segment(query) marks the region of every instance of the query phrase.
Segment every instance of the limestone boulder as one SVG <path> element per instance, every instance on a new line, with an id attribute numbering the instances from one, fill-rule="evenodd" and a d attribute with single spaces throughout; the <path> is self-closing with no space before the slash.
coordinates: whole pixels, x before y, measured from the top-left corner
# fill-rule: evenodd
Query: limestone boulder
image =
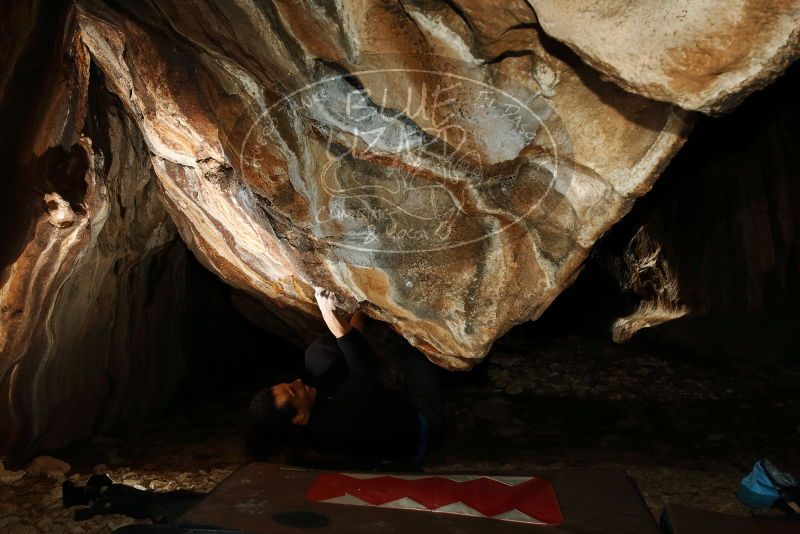
<path id="1" fill-rule="evenodd" d="M 514 7 L 528 18 L 498 15 L 492 10 L 423 2 L 359 2 L 328 11 L 314 4 L 253 3 L 154 2 L 126 11 L 88 0 L 77 3 L 77 34 L 110 91 L 137 125 L 148 147 L 158 195 L 187 246 L 220 278 L 279 313 L 290 329 L 295 315 L 314 313 L 311 285 L 333 288 L 347 309 L 359 308 L 389 324 L 438 363 L 449 368 L 468 368 L 485 355 L 492 342 L 515 324 L 536 318 L 573 279 L 595 239 L 620 218 L 649 187 L 685 138 L 690 120 L 679 108 L 633 95 L 610 83 L 542 35 L 525 3 Z"/>
<path id="2" fill-rule="evenodd" d="M 72 467 L 66 462 L 50 456 L 38 456 L 28 466 L 25 471 L 28 476 L 37 477 L 43 477 L 52 478 L 58 480 L 64 480 L 67 473 Z"/>
<path id="3" fill-rule="evenodd" d="M 544 31 L 566 44 L 589 64 L 627 90 L 658 100 L 674 103 L 686 109 L 714 113 L 730 110 L 748 95 L 773 81 L 800 53 L 800 0 L 682 0 L 672 1 L 650 0 L 529 0 Z"/>
<path id="4" fill-rule="evenodd" d="M 25 476 L 26 472 L 23 470 L 0 470 L 0 483 L 7 484 L 11 484 L 21 479 Z"/>

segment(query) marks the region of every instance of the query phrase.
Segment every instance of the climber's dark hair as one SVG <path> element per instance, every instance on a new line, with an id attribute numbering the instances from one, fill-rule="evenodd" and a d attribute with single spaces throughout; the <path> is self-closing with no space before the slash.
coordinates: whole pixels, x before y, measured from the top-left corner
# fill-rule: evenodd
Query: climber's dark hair
<path id="1" fill-rule="evenodd" d="M 270 386 L 259 390 L 250 401 L 250 428 L 246 448 L 247 453 L 253 460 L 276 461 L 277 456 L 291 454 L 295 451 L 302 449 L 305 445 L 305 427 L 292 424 L 292 420 L 297 414 L 297 410 L 289 401 L 280 407 L 275 405 L 275 397 L 272 388 L 285 382 L 291 382 L 296 376 L 292 374 L 287 374 Z"/>
<path id="2" fill-rule="evenodd" d="M 294 406 L 288 402 L 280 407 L 276 406 L 276 401 L 272 389 L 274 385 L 259 390 L 252 399 L 250 405 L 250 412 L 252 423 L 252 443 L 251 448 L 255 447 L 263 452 L 275 450 L 286 437 L 292 433 L 292 420 L 297 412 Z"/>

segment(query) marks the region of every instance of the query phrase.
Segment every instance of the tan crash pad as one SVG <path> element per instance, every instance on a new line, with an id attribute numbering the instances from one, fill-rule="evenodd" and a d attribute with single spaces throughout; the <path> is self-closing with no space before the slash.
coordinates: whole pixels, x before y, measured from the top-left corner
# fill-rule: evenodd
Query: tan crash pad
<path id="1" fill-rule="evenodd" d="M 800 521 L 795 518 L 785 517 L 742 517 L 716 512 L 696 509 L 678 505 L 668 505 L 662 513 L 661 522 L 667 534 L 800 534 Z"/>
<path id="2" fill-rule="evenodd" d="M 339 533 L 410 532 L 421 534 L 459 531 L 464 534 L 490 532 L 500 534 L 540 532 L 550 534 L 658 534 L 659 530 L 634 482 L 623 470 L 607 469 L 572 469 L 519 473 L 514 473 L 514 477 L 535 477 L 548 481 L 554 490 L 563 516 L 561 525 L 533 525 L 495 519 L 416 510 L 407 510 L 312 501 L 307 498 L 309 490 L 324 472 L 254 462 L 227 478 L 198 505 L 181 518 L 181 523 L 189 525 L 210 525 L 256 533 L 296 533 L 310 528 L 318 532 Z M 460 473 L 449 475 L 470 476 L 509 476 L 508 473 Z M 429 476 L 448 475 L 444 473 L 428 473 Z"/>

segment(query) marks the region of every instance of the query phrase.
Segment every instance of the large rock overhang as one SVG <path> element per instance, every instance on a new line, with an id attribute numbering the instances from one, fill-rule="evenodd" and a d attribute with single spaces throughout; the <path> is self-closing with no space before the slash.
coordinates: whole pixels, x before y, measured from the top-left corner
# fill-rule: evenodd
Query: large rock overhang
<path id="1" fill-rule="evenodd" d="M 321 8 L 239 4 L 211 10 L 159 1 L 159 9 L 140 8 L 124 14 L 97 2 L 78 3 L 79 38 L 147 142 L 161 199 L 187 245 L 208 267 L 233 286 L 291 314 L 312 312 L 311 285 L 333 288 L 351 310 L 356 307 L 389 324 L 438 363 L 449 368 L 468 368 L 485 355 L 494 340 L 514 325 L 537 317 L 574 278 L 595 239 L 630 209 L 632 202 L 647 190 L 685 138 L 690 120 L 683 110 L 628 93 L 601 78 L 571 54 L 546 39 L 537 27 L 510 28 L 488 45 L 466 32 L 463 20 L 448 8 L 397 7 L 378 2 L 332 14 Z"/>

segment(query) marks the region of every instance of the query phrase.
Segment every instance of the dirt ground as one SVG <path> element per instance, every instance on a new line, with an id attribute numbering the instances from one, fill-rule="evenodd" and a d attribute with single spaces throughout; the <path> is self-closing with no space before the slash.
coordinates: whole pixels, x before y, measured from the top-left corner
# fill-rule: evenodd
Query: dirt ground
<path id="1" fill-rule="evenodd" d="M 544 342 L 511 337 L 501 339 L 486 362 L 472 373 L 443 376 L 451 424 L 445 443 L 427 459 L 426 471 L 481 470 L 525 471 L 545 467 L 587 466 L 624 468 L 636 481 L 654 515 L 670 502 L 741 515 L 752 513 L 734 495 L 740 481 L 757 458 L 766 457 L 787 471 L 800 475 L 800 400 L 795 392 L 800 366 L 758 365 L 677 357 L 673 354 L 652 354 L 584 336 L 569 336 Z M 186 489 L 205 493 L 249 461 L 244 449 L 247 405 L 257 386 L 252 385 L 178 401 L 165 415 L 45 453 L 70 463 L 69 479 L 81 485 L 92 472 L 107 472 L 112 479 L 140 489 L 163 491 Z M 74 510 L 61 507 L 61 479 L 25 475 L 15 481 L 0 482 L 0 531 L 14 533 L 53 532 L 81 533 L 106 532 L 138 520 L 115 514 L 78 522 L 72 520 Z M 11 464 L 6 458 L 6 473 L 27 467 L 25 463 Z M 388 380 L 397 379 L 390 369 Z"/>

